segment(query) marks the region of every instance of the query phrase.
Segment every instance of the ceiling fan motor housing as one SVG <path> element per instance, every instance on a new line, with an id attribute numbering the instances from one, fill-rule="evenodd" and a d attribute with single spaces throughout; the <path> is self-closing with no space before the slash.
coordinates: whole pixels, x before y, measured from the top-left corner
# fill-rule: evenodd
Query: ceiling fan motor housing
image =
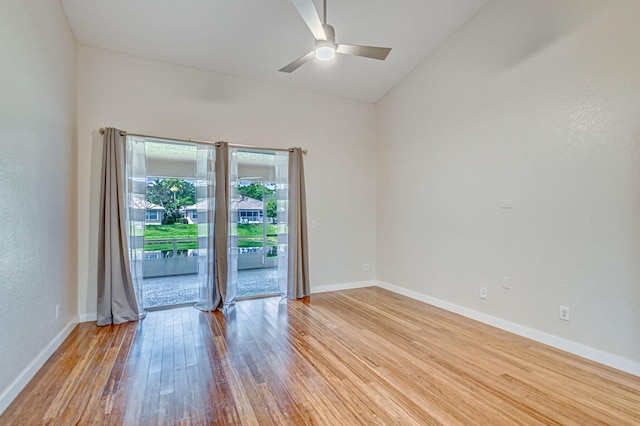
<path id="1" fill-rule="evenodd" d="M 327 40 L 316 40 L 315 50 L 315 54 L 316 58 L 322 61 L 328 61 L 333 59 L 335 55 L 337 47 L 335 41 L 335 35 L 333 27 L 329 25 L 325 24 L 323 26 Z"/>

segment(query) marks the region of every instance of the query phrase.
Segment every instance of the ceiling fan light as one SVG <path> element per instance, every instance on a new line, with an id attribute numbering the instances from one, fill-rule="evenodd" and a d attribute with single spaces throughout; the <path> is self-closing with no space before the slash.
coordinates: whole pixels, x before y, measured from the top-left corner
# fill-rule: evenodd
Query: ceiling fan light
<path id="1" fill-rule="evenodd" d="M 322 61 L 328 61 L 332 60 L 335 56 L 336 49 L 334 45 L 330 44 L 322 44 L 316 47 L 315 54 L 316 58 Z"/>

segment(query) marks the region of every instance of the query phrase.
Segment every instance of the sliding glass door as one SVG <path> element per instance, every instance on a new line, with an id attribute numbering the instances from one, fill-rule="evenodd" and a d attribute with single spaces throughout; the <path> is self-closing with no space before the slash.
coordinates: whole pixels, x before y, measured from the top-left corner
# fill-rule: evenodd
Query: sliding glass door
<path id="1" fill-rule="evenodd" d="M 147 169 L 142 179 L 146 184 L 146 196 L 142 195 L 146 211 L 144 215 L 144 254 L 141 254 L 143 274 L 143 305 L 148 308 L 196 302 L 196 307 L 203 310 L 217 309 L 216 303 L 233 304 L 234 299 L 286 294 L 288 237 L 288 168 L 289 152 L 231 148 L 210 144 L 182 143 L 157 139 L 144 138 L 146 149 L 144 156 Z M 221 241 L 220 235 L 226 235 L 225 241 Z"/>
<path id="2" fill-rule="evenodd" d="M 278 223 L 284 216 L 278 213 L 278 209 L 286 209 L 286 191 L 278 190 L 278 178 L 280 178 L 277 165 L 279 157 L 273 151 L 251 150 L 236 150 L 236 155 L 231 154 L 231 161 L 236 161 L 231 170 L 237 170 L 237 178 L 231 182 L 232 188 L 231 195 L 232 239 L 236 245 L 232 248 L 237 254 L 236 263 L 234 268 L 237 278 L 237 297 L 242 298 L 281 294 L 279 282 L 283 273 L 286 277 L 286 264 L 281 263 L 279 247 L 279 235 L 286 234 L 286 223 Z M 284 265 L 285 270 L 279 269 Z"/>
<path id="3" fill-rule="evenodd" d="M 159 139 L 145 138 L 145 161 L 147 166 L 145 208 L 143 278 L 143 295 L 142 300 L 144 308 L 154 308 L 194 303 L 198 300 L 198 264 L 197 219 L 195 173 L 196 148 L 194 143 L 181 143 Z"/>

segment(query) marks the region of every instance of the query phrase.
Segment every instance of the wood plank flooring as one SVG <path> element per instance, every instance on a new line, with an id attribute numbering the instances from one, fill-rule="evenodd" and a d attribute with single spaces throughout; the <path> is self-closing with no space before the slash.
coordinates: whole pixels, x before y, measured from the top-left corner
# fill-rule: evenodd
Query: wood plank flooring
<path id="1" fill-rule="evenodd" d="M 202 313 L 190 307 L 151 312 L 143 322 L 97 328 L 93 322 L 80 324 L 0 418 L 0 425 L 50 424 L 55 425 L 194 425 L 217 424 L 244 425 L 377 425 L 381 424 L 510 425 L 640 425 L 640 379 L 378 288 L 370 288 L 319 294 L 304 301 L 291 301 L 274 298 L 242 301 L 226 313 Z"/>

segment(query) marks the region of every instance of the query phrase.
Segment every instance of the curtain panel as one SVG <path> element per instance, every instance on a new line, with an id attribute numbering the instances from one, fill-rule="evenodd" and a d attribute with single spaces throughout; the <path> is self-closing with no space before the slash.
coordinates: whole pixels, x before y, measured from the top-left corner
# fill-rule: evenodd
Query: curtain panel
<path id="1" fill-rule="evenodd" d="M 289 156 L 289 151 L 275 151 L 275 173 L 276 199 L 277 241 L 278 283 L 279 291 L 282 296 L 288 296 L 288 271 L 289 257 L 288 252 L 289 248 L 288 233 L 288 224 L 289 220 L 288 216 L 289 204 L 289 176 L 288 172 Z"/>
<path id="2" fill-rule="evenodd" d="M 230 284 L 228 267 L 230 254 L 229 245 L 229 152 L 228 143 L 221 142 L 214 145 L 198 144 L 197 149 L 196 174 L 197 207 L 198 211 L 198 239 L 200 299 L 194 306 L 198 309 L 205 311 L 213 311 L 233 304 L 235 300 L 235 286 Z"/>
<path id="3" fill-rule="evenodd" d="M 196 179 L 198 258 L 199 301 L 193 306 L 203 311 L 212 311 L 216 309 L 214 303 L 215 281 L 215 262 L 214 225 L 215 185 L 215 147 L 198 143 L 196 155 Z"/>
<path id="4" fill-rule="evenodd" d="M 288 254 L 287 283 L 287 296 L 291 299 L 303 298 L 310 295 L 310 290 L 308 252 L 308 246 L 306 200 L 302 148 L 292 148 L 289 153 L 288 160 Z"/>
<path id="5" fill-rule="evenodd" d="M 224 176 L 228 186 L 228 195 L 227 200 L 228 204 L 226 208 L 227 237 L 225 251 L 227 254 L 226 260 L 227 272 L 227 287 L 224 302 L 227 306 L 231 306 L 235 303 L 237 294 L 238 280 L 238 204 L 239 200 L 238 183 L 238 148 L 228 148 L 228 169 Z M 224 144 L 228 147 L 228 143 Z"/>
<path id="6" fill-rule="evenodd" d="M 104 135 L 98 246 L 98 277 L 97 324 L 100 326 L 138 320 L 143 317 L 144 313 L 139 304 L 140 296 L 139 291 L 142 268 L 145 204 L 144 196 L 146 187 L 144 143 L 139 141 L 128 142 L 119 129 L 107 128 Z"/>

